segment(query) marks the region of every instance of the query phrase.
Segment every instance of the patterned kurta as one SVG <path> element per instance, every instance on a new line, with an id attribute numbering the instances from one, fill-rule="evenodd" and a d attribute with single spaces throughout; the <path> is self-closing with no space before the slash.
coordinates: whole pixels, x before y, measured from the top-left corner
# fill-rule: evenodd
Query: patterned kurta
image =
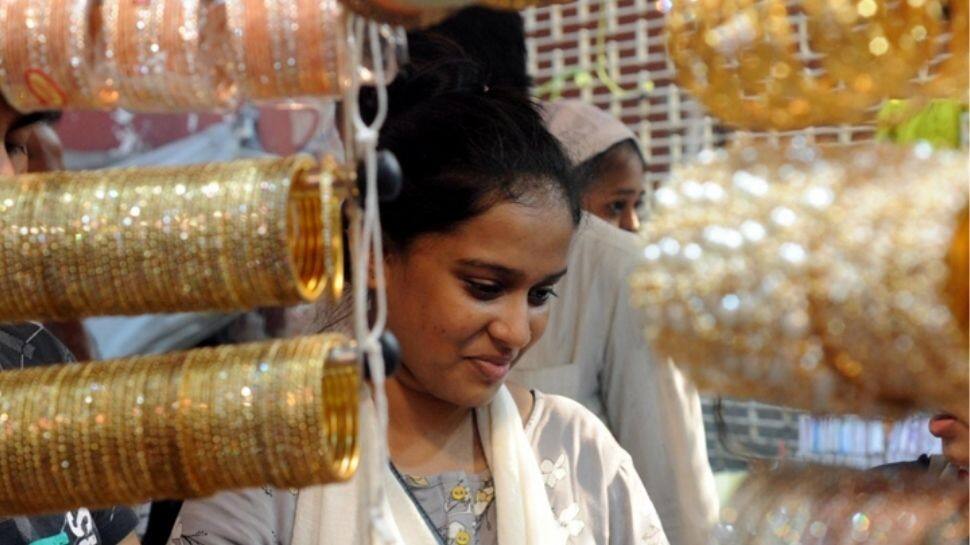
<path id="1" fill-rule="evenodd" d="M 629 455 L 620 447 L 601 421 L 581 405 L 566 398 L 535 392 L 535 405 L 524 429 L 541 469 L 551 507 L 556 518 L 569 534 L 569 545 L 668 545 L 656 511 L 634 469 Z M 292 536 L 298 493 L 283 490 L 257 489 L 219 494 L 211 498 L 185 502 L 172 545 L 289 545 Z M 432 489 L 438 483 L 456 483 L 457 475 L 446 475 L 426 480 Z M 439 485 L 439 496 L 467 498 L 463 491 L 454 492 L 454 485 L 445 494 Z M 478 545 L 494 545 L 496 541 L 485 541 L 488 531 L 479 534 Z M 475 498 L 489 487 L 475 486 Z M 477 523 L 477 519 L 470 517 L 467 528 Z M 468 501 L 473 513 L 477 502 Z M 488 524 L 488 515 L 477 528 Z M 468 500 L 472 495 L 472 486 L 468 486 Z M 431 517 L 433 526 L 442 524 Z M 497 495 L 491 505 L 502 500 Z"/>
<path id="2" fill-rule="evenodd" d="M 429 477 L 403 476 L 404 483 L 409 493 L 416 501 L 431 522 L 442 541 L 447 545 L 496 545 L 497 535 L 494 483 L 489 474 L 469 475 L 463 472 L 448 472 Z"/>

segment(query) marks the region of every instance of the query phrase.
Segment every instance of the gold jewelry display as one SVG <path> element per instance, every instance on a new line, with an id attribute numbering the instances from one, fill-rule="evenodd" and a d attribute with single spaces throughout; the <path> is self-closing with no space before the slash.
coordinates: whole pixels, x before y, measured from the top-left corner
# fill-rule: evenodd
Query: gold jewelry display
<path id="1" fill-rule="evenodd" d="M 229 70 L 247 98 L 259 100 L 306 96 L 326 97 L 340 95 L 346 69 L 346 45 L 344 16 L 342 7 L 337 0 L 228 0 L 214 8 L 223 10 L 227 26 L 226 40 L 230 45 Z"/>
<path id="2" fill-rule="evenodd" d="M 947 256 L 948 274 L 946 291 L 948 306 L 955 317 L 961 330 L 966 331 L 970 330 L 970 283 L 966 282 L 970 274 L 970 226 L 968 226 L 968 211 L 964 210 Z"/>
<path id="3" fill-rule="evenodd" d="M 812 465 L 801 467 L 786 467 L 768 472 L 755 472 L 744 481 L 727 506 L 722 509 L 721 525 L 713 542 L 719 545 L 774 545 L 784 543 L 823 543 L 827 545 L 851 545 L 862 543 L 877 545 L 956 545 L 966 540 L 968 492 L 965 481 L 957 478 L 943 479 L 925 470 L 901 469 L 880 472 Z"/>
<path id="4" fill-rule="evenodd" d="M 714 115 L 737 127 L 758 130 L 792 130 L 814 125 L 858 122 L 872 115 L 870 110 L 885 98 L 906 96 L 910 81 L 936 54 L 935 40 L 941 32 L 941 7 L 936 0 L 891 3 L 880 0 L 847 1 L 839 0 L 804 0 L 799 4 L 807 16 L 808 41 L 802 44 L 793 29 L 789 10 L 781 0 L 702 0 L 674 3 L 667 22 L 669 56 L 677 69 L 678 83 L 698 98 Z M 804 61 L 810 49 L 818 60 Z"/>
<path id="5" fill-rule="evenodd" d="M 0 89 L 11 106 L 22 112 L 66 108 L 88 108 L 97 106 L 92 93 L 93 41 L 88 23 L 93 11 L 91 0 L 8 0 L 0 3 Z"/>
<path id="6" fill-rule="evenodd" d="M 194 310 L 234 310 L 315 301 L 324 291 L 336 300 L 343 285 L 340 203 L 332 176 L 316 176 L 314 161 L 305 155 L 290 158 L 250 160 L 185 167 L 164 167 L 36 174 L 0 180 L 0 290 L 18 295 L 0 300 L 0 321 L 61 320 L 96 315 L 121 315 Z"/>
<path id="7" fill-rule="evenodd" d="M 948 257 L 968 227 L 959 221 L 968 204 L 967 156 L 954 152 L 934 152 L 925 144 L 910 148 L 881 143 L 833 150 L 794 144 L 786 148 L 740 146 L 731 152 L 707 152 L 698 163 L 675 170 L 670 185 L 656 192 L 656 213 L 645 227 L 647 261 L 633 277 L 634 301 L 646 311 L 648 339 L 661 356 L 674 358 L 704 391 L 821 412 L 843 412 L 893 416 L 917 409 L 948 410 L 965 417 L 968 382 L 967 330 L 950 309 L 967 303 L 952 286 L 967 286 L 966 268 L 948 270 Z"/>
<path id="8" fill-rule="evenodd" d="M 955 99 L 967 103 L 970 86 L 970 23 L 970 7 L 967 2 L 956 0 L 950 0 L 947 4 L 948 8 L 949 30 L 950 35 L 945 60 L 930 70 L 932 79 L 928 84 L 916 88 L 913 92 L 917 96 L 924 96 Z"/>
<path id="9" fill-rule="evenodd" d="M 360 381 L 356 359 L 345 357 L 349 340 L 338 333 L 287 340 L 199 349 L 186 352 L 109 361 L 51 366 L 0 372 L 0 428 L 5 439 L 0 444 L 0 515 L 9 516 L 63 511 L 83 506 L 93 508 L 140 503 L 150 499 L 204 497 L 223 490 L 260 486 L 301 487 L 345 480 L 354 474 L 358 459 L 358 422 Z"/>
<path id="10" fill-rule="evenodd" d="M 206 16 L 208 3 L 201 0 L 102 0 L 100 9 L 103 50 L 99 73 L 103 86 L 100 92 L 105 107 L 121 107 L 138 111 L 174 111 L 231 107 L 235 100 L 236 86 L 216 67 L 216 56 L 209 43 L 220 44 L 227 38 L 210 26 Z"/>

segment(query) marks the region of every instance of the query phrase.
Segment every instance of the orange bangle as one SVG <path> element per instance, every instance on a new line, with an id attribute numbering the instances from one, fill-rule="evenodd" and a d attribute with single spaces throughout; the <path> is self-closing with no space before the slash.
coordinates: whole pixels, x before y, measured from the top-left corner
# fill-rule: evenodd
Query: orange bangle
<path id="1" fill-rule="evenodd" d="M 256 100 L 269 100 L 302 96 L 325 97 L 339 95 L 344 53 L 344 12 L 338 0 L 237 0 L 225 3 L 228 32 L 232 53 L 229 69 L 245 97 Z"/>
<path id="2" fill-rule="evenodd" d="M 96 106 L 91 99 L 92 64 L 91 60 L 92 42 L 88 22 L 92 9 L 90 0 L 11 0 L 0 5 L 0 52 L 0 89 L 13 107 L 23 112 L 70 107 L 82 108 Z"/>

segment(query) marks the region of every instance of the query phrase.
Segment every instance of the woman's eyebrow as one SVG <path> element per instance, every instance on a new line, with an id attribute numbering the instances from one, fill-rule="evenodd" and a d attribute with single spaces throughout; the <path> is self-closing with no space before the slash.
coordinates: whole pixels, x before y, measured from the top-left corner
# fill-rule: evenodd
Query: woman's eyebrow
<path id="1" fill-rule="evenodd" d="M 521 278 L 525 275 L 519 271 L 500 265 L 479 260 L 471 259 L 463 259 L 458 262 L 460 266 L 476 269 L 488 271 L 502 279 L 508 281 L 516 280 Z M 543 285 L 556 284 L 567 272 L 567 268 L 555 273 L 548 275 L 541 280 L 537 285 Z"/>
<path id="2" fill-rule="evenodd" d="M 458 261 L 459 266 L 487 271 L 503 279 L 517 279 L 523 276 L 521 272 L 504 266 L 475 259 L 462 259 Z"/>
<path id="3" fill-rule="evenodd" d="M 540 285 L 544 284 L 549 285 L 557 283 L 567 272 L 567 268 L 560 271 L 547 276 L 540 283 Z"/>

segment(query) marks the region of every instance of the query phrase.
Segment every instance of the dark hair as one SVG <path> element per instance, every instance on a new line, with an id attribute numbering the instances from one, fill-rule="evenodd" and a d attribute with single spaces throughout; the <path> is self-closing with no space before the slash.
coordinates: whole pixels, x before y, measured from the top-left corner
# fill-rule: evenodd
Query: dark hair
<path id="1" fill-rule="evenodd" d="M 626 139 L 610 146 L 610 147 L 576 166 L 573 170 L 572 175 L 578 191 L 581 195 L 592 188 L 594 181 L 604 174 L 613 164 L 618 154 L 623 150 L 634 153 L 646 165 L 638 146 L 634 140 Z"/>
<path id="2" fill-rule="evenodd" d="M 389 113 L 380 135 L 379 146 L 394 153 L 400 163 L 404 179 L 401 193 L 397 199 L 381 204 L 381 217 L 385 235 L 389 243 L 398 248 L 406 247 L 415 237 L 426 233 L 447 232 L 460 223 L 484 212 L 496 203 L 508 200 L 527 203 L 546 198 L 558 199 L 569 211 L 575 224 L 580 218 L 579 198 L 570 177 L 570 165 L 558 142 L 546 129 L 534 103 L 519 92 L 484 86 L 480 68 L 465 57 L 450 56 L 434 63 L 406 67 L 389 87 Z"/>
<path id="3" fill-rule="evenodd" d="M 448 41 L 461 49 L 468 58 L 480 66 L 487 85 L 491 87 L 501 87 L 528 93 L 533 81 L 528 73 L 524 23 L 520 13 L 512 11 L 503 11 L 480 7 L 470 7 L 463 9 L 437 25 L 420 31 L 413 31 L 408 34 L 409 54 L 412 62 L 420 63 L 437 60 L 438 47 L 441 42 Z"/>

